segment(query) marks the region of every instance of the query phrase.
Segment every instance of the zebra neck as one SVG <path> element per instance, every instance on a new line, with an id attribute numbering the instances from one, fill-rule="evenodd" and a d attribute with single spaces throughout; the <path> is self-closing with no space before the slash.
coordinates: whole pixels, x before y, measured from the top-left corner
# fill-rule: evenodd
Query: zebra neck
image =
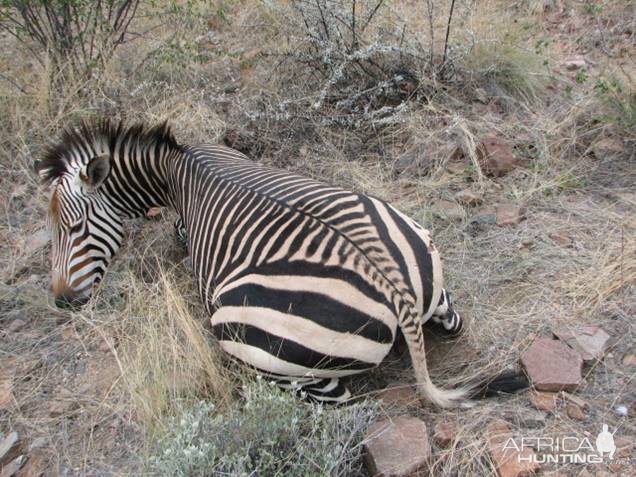
<path id="1" fill-rule="evenodd" d="M 104 185 L 105 194 L 106 198 L 123 217 L 136 217 L 144 215 L 150 207 L 158 207 L 173 206 L 173 202 L 170 184 L 170 172 L 169 162 L 178 160 L 181 152 L 159 147 L 147 146 L 143 148 L 135 148 L 113 157 L 111 173 Z"/>

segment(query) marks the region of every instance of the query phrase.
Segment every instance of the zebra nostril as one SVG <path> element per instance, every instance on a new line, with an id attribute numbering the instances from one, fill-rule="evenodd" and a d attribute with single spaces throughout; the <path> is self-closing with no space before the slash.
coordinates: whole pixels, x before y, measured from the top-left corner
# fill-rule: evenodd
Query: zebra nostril
<path id="1" fill-rule="evenodd" d="M 89 299 L 88 297 L 75 297 L 67 295 L 62 295 L 55 298 L 55 304 L 58 308 L 76 310 L 87 303 Z"/>

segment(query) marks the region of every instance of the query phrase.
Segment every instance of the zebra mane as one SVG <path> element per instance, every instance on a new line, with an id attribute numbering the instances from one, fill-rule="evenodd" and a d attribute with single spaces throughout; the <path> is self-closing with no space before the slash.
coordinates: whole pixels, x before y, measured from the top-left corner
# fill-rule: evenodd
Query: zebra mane
<path id="1" fill-rule="evenodd" d="M 117 122 L 106 119 L 102 119 L 92 122 L 83 121 L 77 126 L 64 129 L 58 142 L 51 145 L 45 150 L 41 160 L 35 162 L 35 170 L 40 176 L 43 183 L 50 183 L 65 172 L 75 151 L 90 150 L 91 146 L 99 142 L 108 144 L 112 152 L 118 144 L 132 144 L 139 147 L 151 145 L 156 146 L 165 146 L 182 152 L 185 148 L 177 142 L 166 120 L 152 128 L 140 123 L 126 127 L 122 121 Z"/>

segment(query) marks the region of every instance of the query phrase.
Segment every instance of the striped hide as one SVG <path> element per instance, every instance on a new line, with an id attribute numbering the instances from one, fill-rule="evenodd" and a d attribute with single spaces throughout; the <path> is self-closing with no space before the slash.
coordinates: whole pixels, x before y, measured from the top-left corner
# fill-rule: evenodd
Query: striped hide
<path id="1" fill-rule="evenodd" d="M 432 384 L 426 366 L 422 325 L 432 317 L 449 335 L 461 331 L 461 322 L 443 285 L 441 260 L 427 230 L 379 198 L 355 193 L 289 172 L 257 164 L 239 152 L 223 146 L 207 144 L 188 146 L 178 144 L 165 123 L 152 129 L 102 122 L 64 131 L 60 143 L 50 148 L 35 170 L 52 187 L 49 215 L 52 231 L 52 263 L 53 289 L 58 306 L 76 306 L 87 302 L 121 244 L 125 219 L 142 215 L 151 207 L 174 207 L 179 217 L 174 229 L 189 251 L 199 291 L 221 347 L 229 354 L 278 380 L 283 386 L 299 386 L 315 399 L 340 402 L 351 394 L 338 379 L 379 365 L 389 352 L 399 330 L 404 335 L 413 362 L 418 388 L 426 398 L 441 406 L 450 406 L 464 399 L 467 390 L 441 390 Z"/>

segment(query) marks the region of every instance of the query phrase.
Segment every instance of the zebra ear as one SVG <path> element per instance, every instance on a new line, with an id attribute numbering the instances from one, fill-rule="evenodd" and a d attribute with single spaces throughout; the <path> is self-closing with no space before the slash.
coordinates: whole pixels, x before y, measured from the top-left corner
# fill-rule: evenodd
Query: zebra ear
<path id="1" fill-rule="evenodd" d="M 109 175 L 111 168 L 110 158 L 109 155 L 101 155 L 93 158 L 90 161 L 86 166 L 85 170 L 86 171 L 80 174 L 81 179 L 93 188 L 99 187 Z"/>
<path id="2" fill-rule="evenodd" d="M 34 163 L 34 169 L 36 173 L 40 178 L 43 181 L 48 177 L 49 173 L 49 169 L 46 165 L 44 161 L 40 160 L 36 160 Z"/>

